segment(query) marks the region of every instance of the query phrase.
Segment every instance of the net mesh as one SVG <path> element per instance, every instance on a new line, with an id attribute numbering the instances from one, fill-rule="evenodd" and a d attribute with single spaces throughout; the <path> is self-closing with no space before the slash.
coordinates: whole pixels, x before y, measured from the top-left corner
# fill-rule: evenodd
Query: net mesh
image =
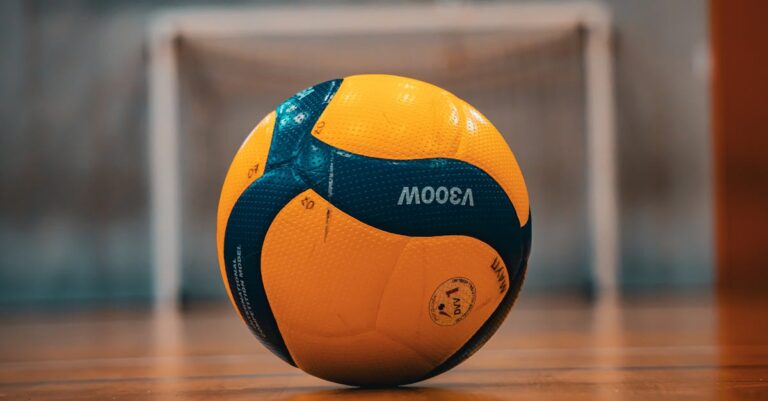
<path id="1" fill-rule="evenodd" d="M 326 80 L 362 73 L 383 73 L 407 76 L 433 83 L 454 93 L 476 107 L 495 124 L 513 149 L 523 170 L 530 193 L 534 225 L 534 241 L 526 287 L 556 287 L 589 282 L 589 239 L 587 233 L 586 206 L 584 36 L 580 29 L 526 30 L 501 30 L 345 35 L 231 37 L 224 39 L 181 38 L 178 45 L 181 92 L 181 120 L 183 293 L 198 296 L 224 296 L 219 283 L 215 243 L 215 216 L 221 184 L 236 150 L 255 124 L 282 101 L 301 89 Z"/>

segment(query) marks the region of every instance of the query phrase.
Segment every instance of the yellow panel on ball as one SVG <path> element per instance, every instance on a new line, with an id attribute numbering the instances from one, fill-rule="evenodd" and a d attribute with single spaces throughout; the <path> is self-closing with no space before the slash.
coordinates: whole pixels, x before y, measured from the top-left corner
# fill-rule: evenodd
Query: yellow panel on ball
<path id="1" fill-rule="evenodd" d="M 437 367 L 464 345 L 488 319 L 509 289 L 509 278 L 498 276 L 499 256 L 490 246 L 474 238 L 456 235 L 427 237 L 412 237 L 390 233 L 367 225 L 341 211 L 312 190 L 307 190 L 288 202 L 272 221 L 264 241 L 261 266 L 264 285 L 274 316 L 286 345 L 297 366 L 313 375 L 333 381 L 361 385 L 402 384 L 418 380 Z"/>

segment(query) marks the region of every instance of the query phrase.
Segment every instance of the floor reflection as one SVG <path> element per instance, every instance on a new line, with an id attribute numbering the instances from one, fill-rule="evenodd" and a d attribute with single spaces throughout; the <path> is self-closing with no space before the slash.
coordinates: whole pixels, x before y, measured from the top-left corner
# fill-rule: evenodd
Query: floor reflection
<path id="1" fill-rule="evenodd" d="M 768 399 L 768 339 L 768 298 L 763 294 L 721 292 L 718 298 L 718 323 L 717 327 L 719 347 L 719 360 L 720 368 L 717 372 L 718 389 L 717 400 L 746 399 Z"/>
<path id="2" fill-rule="evenodd" d="M 171 379 L 183 376 L 184 339 L 183 335 L 184 317 L 175 304 L 157 306 L 152 314 L 152 357 L 156 359 L 152 366 L 151 373 L 152 377 L 165 378 L 156 383 L 158 391 L 146 399 L 164 400 L 166 394 L 179 392 L 182 388 L 180 381 Z"/>
<path id="3" fill-rule="evenodd" d="M 620 299 L 617 293 L 610 291 L 598 295 L 592 308 L 592 346 L 596 349 L 616 349 L 623 346 L 625 341 L 623 329 L 624 325 L 620 303 Z M 593 352 L 595 366 L 604 370 L 603 380 L 609 383 L 622 383 L 626 381 L 625 372 L 622 368 L 626 362 L 623 354 L 615 352 Z M 605 385 L 606 386 L 595 386 L 593 396 L 595 400 L 606 400 L 617 401 L 624 398 L 622 394 L 617 394 L 614 387 Z"/>
<path id="4" fill-rule="evenodd" d="M 286 399 L 283 401 L 354 401 L 358 400 L 373 401 L 396 401 L 400 400 L 427 401 L 442 401 L 446 400 L 455 401 L 501 401 L 502 399 L 492 395 L 476 392 L 440 388 L 422 387 L 396 387 L 398 388 L 376 389 L 368 389 L 350 388 L 303 393 Z"/>

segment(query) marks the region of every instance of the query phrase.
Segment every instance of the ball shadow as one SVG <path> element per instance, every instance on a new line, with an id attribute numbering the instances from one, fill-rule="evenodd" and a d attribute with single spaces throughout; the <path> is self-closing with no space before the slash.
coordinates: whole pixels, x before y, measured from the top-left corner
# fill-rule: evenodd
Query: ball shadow
<path id="1" fill-rule="evenodd" d="M 284 401 L 356 401 L 360 400 L 371 401 L 397 401 L 401 400 L 426 401 L 442 401 L 446 400 L 457 401 L 501 401 L 498 397 L 482 393 L 468 391 L 429 387 L 395 387 L 391 388 L 348 388 L 317 391 L 299 394 L 285 399 Z"/>

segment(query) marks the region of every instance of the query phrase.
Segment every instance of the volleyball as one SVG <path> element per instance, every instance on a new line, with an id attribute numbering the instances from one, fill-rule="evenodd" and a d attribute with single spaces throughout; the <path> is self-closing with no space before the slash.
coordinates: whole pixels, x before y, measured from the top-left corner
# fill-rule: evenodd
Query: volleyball
<path id="1" fill-rule="evenodd" d="M 515 156 L 498 130 L 476 108 L 447 91 L 419 80 L 389 75 L 359 75 L 324 82 L 298 92 L 261 120 L 241 145 L 224 180 L 217 215 L 217 247 L 220 268 L 226 290 L 239 315 L 256 337 L 278 357 L 310 374 L 334 382 L 358 386 L 400 385 L 420 381 L 447 371 L 468 358 L 490 338 L 508 314 L 523 283 L 531 245 L 531 215 L 527 188 Z"/>

